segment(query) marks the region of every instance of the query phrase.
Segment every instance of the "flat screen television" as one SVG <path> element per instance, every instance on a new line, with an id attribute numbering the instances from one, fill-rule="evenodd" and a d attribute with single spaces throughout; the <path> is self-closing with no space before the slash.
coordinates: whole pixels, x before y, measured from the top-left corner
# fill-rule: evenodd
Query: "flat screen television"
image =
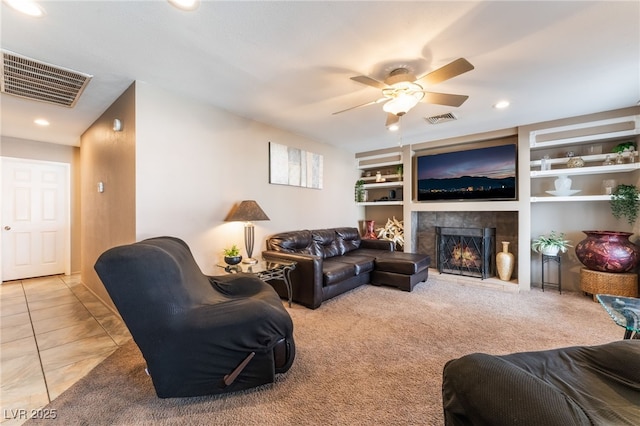
<path id="1" fill-rule="evenodd" d="M 445 201 L 468 200 L 475 201 L 488 200 L 516 200 L 516 180 L 517 148 L 515 144 L 508 144 L 474 149 L 418 156 L 416 161 L 417 201 Z"/>

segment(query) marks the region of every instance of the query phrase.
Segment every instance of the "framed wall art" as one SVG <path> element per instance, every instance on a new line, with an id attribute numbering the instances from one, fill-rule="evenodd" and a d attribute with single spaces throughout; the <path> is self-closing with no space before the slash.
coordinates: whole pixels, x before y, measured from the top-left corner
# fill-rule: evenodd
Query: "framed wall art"
<path id="1" fill-rule="evenodd" d="M 322 155 L 291 147 L 271 142 L 269 142 L 269 183 L 276 184 L 305 187 L 316 189 L 322 189 L 323 181 L 323 157 Z"/>

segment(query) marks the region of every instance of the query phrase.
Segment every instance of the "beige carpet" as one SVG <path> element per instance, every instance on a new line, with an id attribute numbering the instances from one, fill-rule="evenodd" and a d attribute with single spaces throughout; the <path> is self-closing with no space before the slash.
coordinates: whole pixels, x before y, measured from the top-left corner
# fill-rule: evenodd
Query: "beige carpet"
<path id="1" fill-rule="evenodd" d="M 244 392 L 222 396 L 176 399 L 157 399 L 144 369 L 143 359 L 135 346 L 130 343 L 120 349 L 48 406 L 57 410 L 58 424 L 75 425 L 193 424 L 252 425 L 442 425 L 441 376 L 445 361 L 471 352 L 504 353 L 547 349 L 564 346 L 600 344 L 621 339 L 624 331 L 615 325 L 600 306 L 584 295 L 573 293 L 559 295 L 556 291 L 541 292 L 538 288 L 523 294 L 511 293 L 448 282 L 434 274 L 426 283 L 421 283 L 410 293 L 387 287 L 364 286 L 325 303 L 317 311 L 294 305 L 289 311 L 294 321 L 297 357 L 290 371 L 280 376 L 275 384 Z"/>

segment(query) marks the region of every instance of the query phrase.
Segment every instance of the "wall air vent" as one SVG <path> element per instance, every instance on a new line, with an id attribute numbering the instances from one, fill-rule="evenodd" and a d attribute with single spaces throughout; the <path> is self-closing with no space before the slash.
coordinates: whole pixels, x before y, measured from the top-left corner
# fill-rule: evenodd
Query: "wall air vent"
<path id="1" fill-rule="evenodd" d="M 425 117 L 426 120 L 431 124 L 439 124 L 444 122 L 457 120 L 457 117 L 452 113 L 444 113 L 446 114 L 436 115 L 438 116 Z"/>
<path id="2" fill-rule="evenodd" d="M 0 92 L 28 99 L 40 101 L 71 108 L 75 106 L 78 99 L 89 82 L 92 76 L 31 59 L 2 49 L 2 57 L 0 79 Z"/>

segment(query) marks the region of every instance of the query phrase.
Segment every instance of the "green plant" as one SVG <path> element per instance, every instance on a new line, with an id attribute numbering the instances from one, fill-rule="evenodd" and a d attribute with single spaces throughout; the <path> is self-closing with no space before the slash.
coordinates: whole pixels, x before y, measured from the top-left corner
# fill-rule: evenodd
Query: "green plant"
<path id="1" fill-rule="evenodd" d="M 624 142 L 619 144 L 612 149 L 613 154 L 614 153 L 620 153 L 624 152 L 625 149 L 628 149 L 632 147 L 635 149 L 636 145 L 634 141 L 627 141 L 629 142 Z"/>
<path id="2" fill-rule="evenodd" d="M 639 195 L 640 195 L 640 191 L 636 186 L 632 185 L 620 184 L 613 190 L 610 203 L 613 216 L 617 219 L 624 217 L 630 225 L 634 224 L 638 216 L 638 210 L 640 206 Z"/>
<path id="3" fill-rule="evenodd" d="M 357 202 L 361 202 L 365 201 L 364 198 L 364 187 L 365 181 L 361 179 L 356 182 L 355 187 L 355 201 Z"/>
<path id="4" fill-rule="evenodd" d="M 542 235 L 532 241 L 531 247 L 533 251 L 539 253 L 552 248 L 558 248 L 558 250 L 564 253 L 567 252 L 568 248 L 573 246 L 569 243 L 572 241 L 566 239 L 564 233 L 556 233 L 556 231 L 552 231 L 548 234 Z"/>
<path id="5" fill-rule="evenodd" d="M 240 251 L 238 247 L 235 244 L 228 248 L 223 249 L 224 256 L 227 257 L 235 257 L 240 255 Z"/>

